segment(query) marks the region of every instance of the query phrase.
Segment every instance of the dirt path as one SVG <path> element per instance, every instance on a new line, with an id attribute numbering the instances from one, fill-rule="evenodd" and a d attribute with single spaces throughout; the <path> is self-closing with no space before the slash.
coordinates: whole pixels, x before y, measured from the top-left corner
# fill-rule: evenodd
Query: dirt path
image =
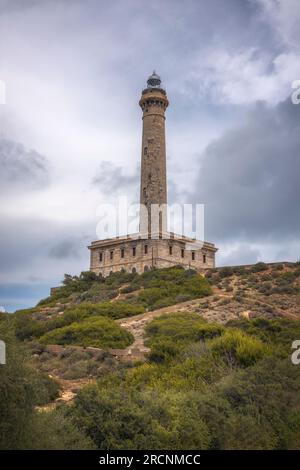
<path id="1" fill-rule="evenodd" d="M 120 326 L 129 331 L 134 337 L 134 343 L 124 351 L 123 359 L 134 360 L 145 360 L 145 355 L 149 350 L 144 343 L 144 333 L 146 325 L 155 318 L 165 314 L 167 314 L 184 311 L 193 311 L 193 309 L 198 308 L 200 303 L 205 303 L 210 300 L 212 300 L 213 295 L 211 296 L 199 299 L 191 300 L 144 313 L 138 315 L 117 320 Z M 201 316 L 206 317 L 205 313 Z"/>
<path id="2" fill-rule="evenodd" d="M 184 311 L 198 311 L 201 303 L 214 303 L 214 298 L 223 299 L 221 298 L 233 299 L 235 292 L 227 293 L 216 287 L 213 287 L 213 295 L 204 298 L 192 300 L 180 303 L 134 316 L 117 320 L 120 326 L 128 330 L 134 337 L 134 343 L 129 347 L 122 351 L 122 360 L 145 360 L 145 355 L 149 350 L 144 343 L 145 326 L 155 318 L 165 314 Z M 267 306 L 272 308 L 276 316 L 284 317 L 292 319 L 296 319 L 299 318 L 295 315 L 279 308 L 272 304 L 251 296 L 245 296 L 245 300 L 249 302 L 258 303 L 263 306 Z M 213 311 L 213 304 L 211 309 L 201 311 L 201 316 L 208 321 L 224 323 L 224 319 L 218 318 L 219 313 Z M 231 318 L 242 317 L 249 318 L 248 314 L 251 313 L 251 308 L 235 315 L 228 316 L 227 320 Z"/>

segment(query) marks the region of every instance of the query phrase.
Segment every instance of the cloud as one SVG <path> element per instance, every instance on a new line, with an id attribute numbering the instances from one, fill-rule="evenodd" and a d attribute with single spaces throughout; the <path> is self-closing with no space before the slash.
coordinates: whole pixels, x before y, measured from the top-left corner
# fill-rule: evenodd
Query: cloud
<path id="1" fill-rule="evenodd" d="M 49 183 L 49 176 L 47 166 L 47 159 L 34 150 L 26 150 L 22 144 L 15 142 L 11 140 L 2 138 L 0 141 L 0 191 L 14 191 L 23 189 L 36 189 L 44 187 Z"/>
<path id="2" fill-rule="evenodd" d="M 202 95 L 208 95 L 213 102 L 221 104 L 247 105 L 258 100 L 263 100 L 269 103 L 277 103 L 286 97 L 290 93 L 292 81 L 300 76 L 300 51 L 286 51 L 279 54 L 271 54 L 266 51 L 251 47 L 233 52 L 222 48 L 212 48 L 194 59 L 188 74 L 188 83 L 198 81 L 199 85 L 198 92 Z"/>
<path id="3" fill-rule="evenodd" d="M 262 20 L 268 22 L 276 31 L 279 37 L 283 42 L 287 46 L 299 48 L 300 34 L 299 25 L 300 17 L 299 0 L 257 0 L 258 4 L 261 6 Z"/>
<path id="4" fill-rule="evenodd" d="M 293 105 L 290 97 L 273 108 L 268 107 L 265 103 L 257 103 L 244 124 L 227 132 L 220 138 L 211 143 L 200 157 L 201 164 L 196 187 L 193 193 L 193 201 L 205 203 L 206 209 L 206 238 L 217 240 L 220 244 L 230 240 L 242 240 L 250 244 L 256 241 L 275 242 L 280 246 L 291 240 L 299 240 L 300 228 L 299 208 L 300 204 L 300 161 L 299 157 L 300 139 L 300 106 Z"/>
<path id="5" fill-rule="evenodd" d="M 224 246 L 221 253 L 218 255 L 218 265 L 233 265 L 252 264 L 257 262 L 262 259 L 262 253 L 257 247 L 253 247 L 246 243 L 237 243 L 226 246 L 228 247 Z"/>
<path id="6" fill-rule="evenodd" d="M 0 257 L 1 261 L 0 272 L 0 283 L 36 283 L 37 279 L 42 283 L 47 283 L 51 284 L 59 282 L 62 278 L 64 273 L 74 273 L 88 269 L 89 257 L 87 246 L 91 240 L 94 231 L 91 224 L 83 226 L 79 223 L 60 223 L 48 220 L 23 218 L 16 219 L 7 215 L 2 217 L 2 223 L 0 235 Z"/>
<path id="7" fill-rule="evenodd" d="M 135 193 L 138 187 L 139 183 L 139 169 L 137 168 L 134 174 L 125 174 L 123 167 L 115 165 L 111 162 L 107 161 L 102 161 L 96 175 L 92 180 L 92 184 L 96 186 L 103 194 L 112 194 L 116 195 L 120 194 L 128 194 L 130 190 L 134 189 Z"/>
<path id="8" fill-rule="evenodd" d="M 49 251 L 49 255 L 51 258 L 55 258 L 59 259 L 64 258 L 70 258 L 74 257 L 76 258 L 79 256 L 78 251 L 79 243 L 80 245 L 79 240 L 70 240 L 66 239 L 68 240 L 63 240 L 51 247 Z"/>

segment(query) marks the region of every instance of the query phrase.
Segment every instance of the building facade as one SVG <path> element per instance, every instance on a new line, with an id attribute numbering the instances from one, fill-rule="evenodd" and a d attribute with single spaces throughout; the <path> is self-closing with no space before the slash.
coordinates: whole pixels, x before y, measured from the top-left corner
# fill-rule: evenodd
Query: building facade
<path id="1" fill-rule="evenodd" d="M 217 248 L 211 243 L 200 241 L 168 232 L 167 225 L 167 181 L 166 158 L 165 121 L 165 112 L 169 104 L 165 90 L 161 86 L 160 77 L 154 72 L 147 81 L 147 87 L 143 90 L 139 104 L 143 113 L 143 122 L 141 164 L 140 201 L 141 205 L 145 210 L 140 212 L 140 224 L 139 233 L 92 242 L 90 246 L 90 270 L 106 277 L 111 273 L 123 270 L 130 272 L 142 273 L 150 269 L 168 267 L 176 265 L 199 270 L 215 266 L 215 255 Z M 156 218 L 151 217 L 152 207 L 156 207 Z"/>

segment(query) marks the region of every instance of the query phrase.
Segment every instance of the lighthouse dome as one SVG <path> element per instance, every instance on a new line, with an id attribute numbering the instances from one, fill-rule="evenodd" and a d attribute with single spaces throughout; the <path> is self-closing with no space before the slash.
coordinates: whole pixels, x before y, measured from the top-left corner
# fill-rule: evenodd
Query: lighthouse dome
<path id="1" fill-rule="evenodd" d="M 147 81 L 147 87 L 150 88 L 160 88 L 161 82 L 161 78 L 157 75 L 155 71 L 153 71 L 152 75 L 150 75 Z"/>

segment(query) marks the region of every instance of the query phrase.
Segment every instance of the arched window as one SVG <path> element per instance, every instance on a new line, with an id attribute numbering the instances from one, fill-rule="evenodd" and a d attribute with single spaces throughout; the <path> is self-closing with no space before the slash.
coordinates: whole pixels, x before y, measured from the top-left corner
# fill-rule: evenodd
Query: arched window
<path id="1" fill-rule="evenodd" d="M 145 147 L 144 148 L 144 154 L 146 157 L 148 153 L 148 149 L 147 146 Z"/>
<path id="2" fill-rule="evenodd" d="M 134 266 L 132 269 L 132 273 L 136 273 L 136 268 Z"/>
<path id="3" fill-rule="evenodd" d="M 149 268 L 148 266 L 144 266 L 144 272 L 146 272 L 150 269 Z"/>

